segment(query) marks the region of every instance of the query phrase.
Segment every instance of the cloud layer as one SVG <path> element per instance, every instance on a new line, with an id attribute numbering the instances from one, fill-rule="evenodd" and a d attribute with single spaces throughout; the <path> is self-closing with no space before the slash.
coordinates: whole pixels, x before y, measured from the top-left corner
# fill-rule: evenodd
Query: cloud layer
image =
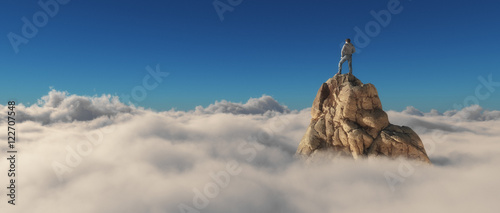
<path id="1" fill-rule="evenodd" d="M 38 103 L 27 107 L 21 104 L 19 105 L 17 110 L 21 112 L 17 116 L 18 121 L 33 121 L 45 124 L 61 122 L 84 121 L 89 121 L 102 116 L 113 116 L 119 113 L 132 113 L 135 109 L 120 102 L 118 97 L 106 95 L 90 97 L 84 96 L 70 95 L 66 92 L 51 90 L 48 94 L 40 99 Z"/>
<path id="2" fill-rule="evenodd" d="M 19 196 L 15 207 L 6 206 L 5 201 L 0 206 L 0 212 L 132 212 L 170 213 L 183 212 L 293 212 L 360 212 L 367 211 L 382 212 L 468 212 L 473 211 L 494 212 L 500 189 L 500 185 L 495 184 L 499 177 L 500 151 L 500 117 L 496 111 L 485 111 L 475 106 L 458 111 L 422 113 L 416 109 L 402 112 L 388 111 L 391 123 L 410 126 L 418 132 L 435 166 L 421 166 L 402 160 L 369 159 L 357 161 L 339 159 L 334 162 L 305 163 L 292 156 L 309 123 L 310 110 L 292 111 L 268 96 L 250 100 L 246 103 L 217 102 L 205 108 L 199 107 L 193 111 L 173 111 L 155 112 L 122 104 L 116 97 L 107 95 L 86 97 L 53 90 L 36 105 L 16 107 L 21 122 L 17 123 L 19 155 Z M 0 183 L 7 183 L 7 175 L 0 175 Z M 8 168 L 6 160 L 1 160 L 0 168 Z M 0 106 L 0 112 L 6 115 L 6 106 Z M 2 145 L 2 154 L 7 149 Z M 4 121 L 0 127 L 6 129 Z"/>
<path id="3" fill-rule="evenodd" d="M 225 100 L 218 102 L 216 100 L 215 104 L 212 104 L 205 108 L 200 106 L 196 107 L 195 112 L 200 113 L 207 114 L 220 113 L 243 114 L 263 114 L 270 111 L 273 112 L 286 113 L 291 111 L 287 107 L 280 104 L 274 99 L 270 96 L 264 95 L 259 98 L 253 98 L 249 99 L 247 103 L 244 104 L 240 103 L 235 103 L 229 102 Z"/>

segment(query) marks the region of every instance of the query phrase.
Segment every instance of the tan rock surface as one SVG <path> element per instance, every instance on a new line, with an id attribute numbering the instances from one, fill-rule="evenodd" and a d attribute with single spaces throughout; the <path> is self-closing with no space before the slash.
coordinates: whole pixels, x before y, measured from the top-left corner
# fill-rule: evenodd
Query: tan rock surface
<path id="1" fill-rule="evenodd" d="M 344 74 L 336 75 L 323 84 L 318 91 L 311 110 L 312 120 L 297 149 L 297 155 L 310 156 L 318 152 L 328 152 L 336 155 L 351 156 L 355 159 L 366 156 L 384 156 L 392 158 L 403 157 L 430 163 L 422 142 L 416 133 L 408 127 L 389 124 L 388 115 L 384 112 L 375 86 L 371 84 L 364 84 L 353 75 Z"/>

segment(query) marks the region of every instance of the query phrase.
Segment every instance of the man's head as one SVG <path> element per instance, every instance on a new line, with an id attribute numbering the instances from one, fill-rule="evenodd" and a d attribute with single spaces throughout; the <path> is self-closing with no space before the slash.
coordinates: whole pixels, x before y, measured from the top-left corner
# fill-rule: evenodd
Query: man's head
<path id="1" fill-rule="evenodd" d="M 346 41 L 346 43 L 350 43 L 352 41 L 348 38 L 344 41 Z"/>

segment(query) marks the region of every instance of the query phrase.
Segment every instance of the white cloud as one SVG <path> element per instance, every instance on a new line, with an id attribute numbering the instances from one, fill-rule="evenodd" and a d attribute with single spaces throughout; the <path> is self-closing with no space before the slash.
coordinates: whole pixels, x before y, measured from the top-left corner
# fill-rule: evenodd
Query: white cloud
<path id="1" fill-rule="evenodd" d="M 215 104 L 212 104 L 205 108 L 198 106 L 195 111 L 198 113 L 208 114 L 215 113 L 221 113 L 244 114 L 263 114 L 267 112 L 272 111 L 282 113 L 286 113 L 291 111 L 285 106 L 280 104 L 274 99 L 270 96 L 264 95 L 259 98 L 252 98 L 248 100 L 246 104 L 239 103 L 235 103 L 229 102 L 225 100 L 218 102 L 216 100 Z"/>
<path id="2" fill-rule="evenodd" d="M 153 212 L 177 213 L 180 203 L 193 207 L 194 189 L 202 191 L 216 183 L 210 174 L 224 174 L 231 163 L 238 162 L 241 173 L 230 176 L 228 187 L 220 187 L 216 196 L 207 197 L 208 205 L 199 212 L 360 212 L 367 211 L 382 212 L 495 212 L 500 186 L 495 184 L 500 176 L 498 168 L 500 161 L 500 120 L 494 111 L 482 111 L 480 121 L 475 113 L 458 123 L 457 112 L 453 115 L 413 115 L 392 111 L 388 113 L 392 123 L 408 125 L 418 131 L 435 166 L 418 166 L 398 160 L 373 159 L 360 161 L 342 160 L 307 165 L 292 156 L 309 123 L 310 109 L 289 112 L 270 97 L 266 96 L 241 104 L 221 102 L 189 112 L 177 111 L 154 112 L 124 105 L 111 96 L 82 97 L 52 90 L 37 106 L 15 108 L 20 113 L 26 115 L 16 129 L 19 135 L 19 187 L 17 205 L 12 207 L 6 205 L 5 196 L 0 207 L 0 212 Z M 52 167 L 54 162 L 79 164 L 62 174 L 63 182 L 59 181 Z M 393 185 L 387 184 L 387 173 L 397 178 Z M 71 150 L 85 154 L 78 163 Z M 6 160 L 0 160 L 0 169 L 8 166 Z M 7 183 L 6 174 L 0 176 L 0 183 Z M 265 113 L 279 109 L 286 113 Z M 6 113 L 5 106 L 0 106 L 2 115 Z M 0 129 L 6 129 L 4 121 Z M 262 103 L 273 103 L 271 107 Z"/>
<path id="3" fill-rule="evenodd" d="M 423 116 L 424 114 L 419 110 L 412 106 L 408 106 L 404 111 L 401 111 L 406 114 L 411 115 Z"/>
<path id="4" fill-rule="evenodd" d="M 17 117 L 19 121 L 34 121 L 46 124 L 57 122 L 88 121 L 103 116 L 113 116 L 119 113 L 131 113 L 136 109 L 120 102 L 118 97 L 109 95 L 93 96 L 94 97 L 71 95 L 67 92 L 63 92 L 52 89 L 47 95 L 38 100 L 38 103 L 27 107 L 21 104 L 17 106 L 19 112 Z"/>
<path id="5" fill-rule="evenodd" d="M 443 116 L 450 117 L 456 120 L 461 121 L 482 121 L 495 120 L 500 119 L 500 111 L 495 111 L 485 110 L 478 105 L 472 105 L 459 110 L 450 110 L 445 112 L 441 114 L 437 110 L 433 109 L 428 113 L 424 113 L 412 106 L 408 106 L 405 110 L 402 111 L 403 114 L 419 116 Z"/>
<path id="6" fill-rule="evenodd" d="M 481 107 L 477 105 L 473 105 L 459 110 L 453 110 L 447 111 L 441 114 L 436 110 L 432 110 L 428 113 L 424 113 L 413 107 L 412 106 L 408 107 L 403 111 L 401 113 L 393 111 L 387 111 L 392 123 L 402 125 L 410 126 L 419 133 L 423 133 L 435 130 L 450 132 L 457 132 L 470 131 L 471 122 L 478 121 L 491 121 L 500 120 L 500 111 L 495 111 L 485 110 Z"/>

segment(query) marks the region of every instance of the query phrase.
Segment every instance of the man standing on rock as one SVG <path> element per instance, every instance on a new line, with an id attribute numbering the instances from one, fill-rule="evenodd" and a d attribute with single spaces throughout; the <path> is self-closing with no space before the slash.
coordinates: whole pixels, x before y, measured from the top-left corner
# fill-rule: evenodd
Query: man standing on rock
<path id="1" fill-rule="evenodd" d="M 341 59 L 338 66 L 339 66 L 339 70 L 337 74 L 341 74 L 342 70 L 342 65 L 346 60 L 348 61 L 349 69 L 349 74 L 352 74 L 352 54 L 355 53 L 355 48 L 351 42 L 351 41 L 349 38 L 345 40 L 345 43 L 341 51 Z"/>

